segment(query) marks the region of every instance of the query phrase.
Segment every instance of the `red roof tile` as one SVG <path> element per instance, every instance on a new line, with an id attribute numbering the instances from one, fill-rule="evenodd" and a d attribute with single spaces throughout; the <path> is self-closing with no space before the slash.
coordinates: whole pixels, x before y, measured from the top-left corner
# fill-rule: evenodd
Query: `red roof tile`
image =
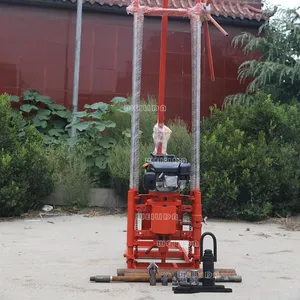
<path id="1" fill-rule="evenodd" d="M 218 0 L 212 0 L 212 9 L 211 13 L 215 16 L 219 16 L 244 19 L 255 20 L 267 20 L 273 13 L 266 13 L 261 10 L 256 8 L 248 3 L 240 0 L 224 0 L 226 1 Z M 130 0 L 84 0 L 92 4 L 97 3 L 101 5 L 117 6 L 122 7 L 126 7 L 130 5 L 132 1 Z M 195 5 L 196 1 L 194 0 L 169 0 L 169 8 L 191 8 Z M 152 7 L 161 7 L 162 0 L 141 0 L 141 5 Z M 76 0 L 71 0 L 72 2 L 76 2 Z"/>

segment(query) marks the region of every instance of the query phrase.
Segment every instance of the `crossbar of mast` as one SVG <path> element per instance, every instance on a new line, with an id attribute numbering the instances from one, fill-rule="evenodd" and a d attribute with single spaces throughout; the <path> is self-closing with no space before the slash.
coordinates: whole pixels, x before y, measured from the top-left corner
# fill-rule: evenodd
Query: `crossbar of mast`
<path id="1" fill-rule="evenodd" d="M 186 17 L 190 18 L 193 15 L 199 15 L 203 18 L 208 20 L 215 25 L 220 32 L 226 36 L 228 36 L 228 34 L 215 20 L 211 15 L 205 8 L 202 3 L 197 3 L 194 8 L 182 9 L 178 9 L 158 7 L 154 7 L 142 6 L 140 5 L 140 1 L 134 1 L 131 5 L 127 7 L 127 12 L 132 14 L 135 13 L 139 13 L 144 15 L 155 16 L 167 16 Z"/>

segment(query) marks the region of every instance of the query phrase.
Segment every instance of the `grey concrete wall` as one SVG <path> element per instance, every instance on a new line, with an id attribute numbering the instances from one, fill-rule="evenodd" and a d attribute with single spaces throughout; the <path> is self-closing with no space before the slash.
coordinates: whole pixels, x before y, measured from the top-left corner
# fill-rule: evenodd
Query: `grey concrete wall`
<path id="1" fill-rule="evenodd" d="M 103 207 L 107 208 L 118 207 L 123 207 L 127 205 L 126 200 L 117 195 L 113 189 L 105 188 L 91 188 L 87 197 L 89 198 L 89 202 L 88 206 L 93 207 Z M 67 191 L 60 187 L 55 189 L 54 193 L 45 199 L 44 202 L 51 205 L 60 205 L 62 206 L 67 204 Z"/>

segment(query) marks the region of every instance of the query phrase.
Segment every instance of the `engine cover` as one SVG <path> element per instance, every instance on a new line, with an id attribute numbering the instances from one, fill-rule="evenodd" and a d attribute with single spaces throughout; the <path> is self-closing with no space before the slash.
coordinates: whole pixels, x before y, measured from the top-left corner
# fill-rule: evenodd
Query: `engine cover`
<path id="1" fill-rule="evenodd" d="M 191 166 L 190 163 L 182 161 L 182 159 L 178 159 L 173 155 L 153 155 L 148 164 L 146 164 L 146 171 L 144 177 L 144 188 L 151 191 L 170 192 L 180 191 L 183 190 L 190 179 L 190 170 Z"/>

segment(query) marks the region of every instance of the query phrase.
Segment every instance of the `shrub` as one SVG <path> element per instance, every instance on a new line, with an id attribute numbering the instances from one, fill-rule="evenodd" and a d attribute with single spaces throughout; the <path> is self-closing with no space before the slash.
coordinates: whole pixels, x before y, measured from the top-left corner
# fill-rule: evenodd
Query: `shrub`
<path id="1" fill-rule="evenodd" d="M 184 158 L 190 161 L 191 157 L 191 147 L 192 141 L 188 126 L 187 125 L 183 120 L 179 119 L 175 119 L 168 122 L 167 121 L 167 125 L 172 131 L 172 133 L 170 139 L 168 143 L 168 150 L 167 148 L 168 153 L 173 154 L 174 154 L 179 157 Z"/>
<path id="2" fill-rule="evenodd" d="M 238 104 L 228 105 L 223 109 L 212 108 L 211 116 L 203 120 L 201 127 L 201 185 L 204 213 L 212 217 L 233 218 L 238 218 L 250 220 L 260 220 L 277 214 L 284 215 L 300 212 L 300 162 L 299 158 L 300 146 L 300 137 L 298 133 L 300 129 L 300 104 L 296 102 L 292 105 L 274 103 L 270 97 L 264 94 L 258 93 L 255 97 L 255 101 L 246 106 Z M 130 136 L 123 136 L 111 151 L 108 158 L 108 166 L 110 174 L 115 181 L 114 187 L 126 196 L 129 180 L 130 154 Z M 191 141 L 191 135 L 186 124 L 180 120 L 171 120 L 166 124 L 172 129 L 172 134 L 168 144 L 168 153 L 190 159 Z M 152 130 L 156 120 L 150 126 L 149 137 L 145 139 L 141 131 L 140 160 L 140 166 L 153 150 Z M 144 118 L 150 119 L 146 113 L 141 119 L 141 124 Z M 140 179 L 142 179 L 142 169 Z M 143 191 L 140 185 L 140 191 Z"/>
<path id="3" fill-rule="evenodd" d="M 116 141 L 112 136 L 108 134 L 108 130 L 116 128 L 116 123 L 112 120 L 112 116 L 118 113 L 127 115 L 127 111 L 122 108 L 127 99 L 120 97 L 115 97 L 110 102 L 110 104 L 99 102 L 89 105 L 84 105 L 84 110 L 77 113 L 77 120 L 67 125 L 67 129 L 72 127 L 78 130 L 77 137 L 69 139 L 69 144 L 73 145 L 84 146 L 87 150 L 82 154 L 85 156 L 88 170 L 93 176 L 95 184 L 99 186 L 104 187 L 109 184 L 107 169 L 107 157 L 110 150 L 116 143 Z"/>
<path id="4" fill-rule="evenodd" d="M 38 91 L 33 89 L 29 89 L 23 93 L 21 97 L 15 96 L 11 96 L 10 99 L 15 111 L 21 112 L 27 124 L 31 124 L 35 126 L 39 132 L 43 133 L 44 139 L 45 144 L 57 144 L 68 139 L 69 137 L 69 132 L 66 128 L 67 124 L 71 121 L 71 117 L 72 113 L 63 106 L 55 103 L 47 96 L 43 95 Z"/>
<path id="5" fill-rule="evenodd" d="M 14 111 L 23 115 L 26 124 L 33 125 L 39 132 L 43 134 L 45 144 L 50 146 L 59 145 L 64 142 L 70 146 L 85 147 L 86 151 L 82 155 L 86 158 L 87 171 L 92 174 L 94 183 L 99 187 L 108 187 L 112 183 L 108 173 L 107 162 L 107 155 L 111 147 L 115 145 L 116 141 L 114 137 L 123 137 L 123 130 L 121 125 L 116 128 L 115 120 L 127 120 L 130 127 L 130 115 L 122 108 L 131 101 L 121 97 L 116 97 L 111 100 L 109 104 L 101 102 L 93 103 L 92 105 L 84 104 L 84 110 L 77 113 L 77 120 L 72 121 L 72 113 L 63 106 L 55 103 L 48 97 L 33 89 L 29 89 L 23 93 L 21 97 L 11 95 L 10 100 Z M 77 130 L 77 138 L 70 138 L 70 132 L 72 127 Z M 121 133 L 118 132 L 119 128 L 121 128 Z"/>
<path id="6" fill-rule="evenodd" d="M 47 161 L 43 145 L 43 137 L 33 126 L 27 125 L 25 121 L 21 115 L 13 113 L 10 103 L 8 95 L 1 95 L 0 98 L 0 216 L 10 216 L 19 215 L 31 208 L 44 197 L 50 194 L 53 189 L 52 173 Z"/>
<path id="7" fill-rule="evenodd" d="M 63 199 L 67 206 L 80 207 L 88 206 L 90 202 L 90 189 L 92 186 L 92 179 L 90 174 L 87 170 L 87 166 L 85 156 L 86 147 L 80 146 L 71 147 L 66 144 L 59 144 L 61 145 L 49 147 L 47 150 L 48 159 L 54 171 L 53 177 L 56 188 L 58 188 L 62 190 L 65 199 Z"/>
<path id="8" fill-rule="evenodd" d="M 130 165 L 130 140 L 125 138 L 123 142 L 119 142 L 111 151 L 108 158 L 108 165 L 109 173 L 112 178 L 112 185 L 116 192 L 125 197 L 127 193 L 129 187 Z M 153 151 L 153 144 L 142 144 L 141 142 L 140 147 L 139 157 L 140 173 L 140 190 L 143 191 L 141 182 L 143 171 L 142 166 Z"/>
<path id="9" fill-rule="evenodd" d="M 151 98 L 148 99 L 141 102 L 140 123 L 140 129 L 142 133 L 141 140 L 141 142 L 146 144 L 150 142 L 152 145 L 153 141 L 153 137 L 152 139 L 153 132 L 153 128 L 157 121 L 157 112 L 156 107 L 157 109 L 157 103 L 155 99 Z"/>
<path id="10" fill-rule="evenodd" d="M 299 129 L 300 105 L 291 106 L 274 103 L 269 96 L 259 94 L 251 105 L 247 107 L 238 104 L 227 106 L 223 111 L 213 107 L 211 117 L 202 122 L 201 158 L 202 192 L 205 212 L 210 215 L 220 217 L 236 217 L 253 220 L 262 219 L 277 213 L 284 215 L 299 211 L 300 207 L 299 196 L 300 189 L 299 138 L 296 134 Z"/>
<path id="11" fill-rule="evenodd" d="M 148 143 L 152 141 L 153 128 L 157 121 L 156 100 L 150 97 L 149 99 L 141 101 L 140 108 L 140 119 L 141 143 Z M 131 118 L 130 113 L 127 114 L 120 112 L 116 112 L 111 115 L 111 120 L 116 123 L 116 128 L 108 129 L 108 135 L 117 140 L 123 139 L 124 135 L 130 138 Z M 129 97 L 126 103 L 125 102 L 125 107 L 128 107 L 129 112 L 130 112 L 130 108 L 131 100 Z"/>

